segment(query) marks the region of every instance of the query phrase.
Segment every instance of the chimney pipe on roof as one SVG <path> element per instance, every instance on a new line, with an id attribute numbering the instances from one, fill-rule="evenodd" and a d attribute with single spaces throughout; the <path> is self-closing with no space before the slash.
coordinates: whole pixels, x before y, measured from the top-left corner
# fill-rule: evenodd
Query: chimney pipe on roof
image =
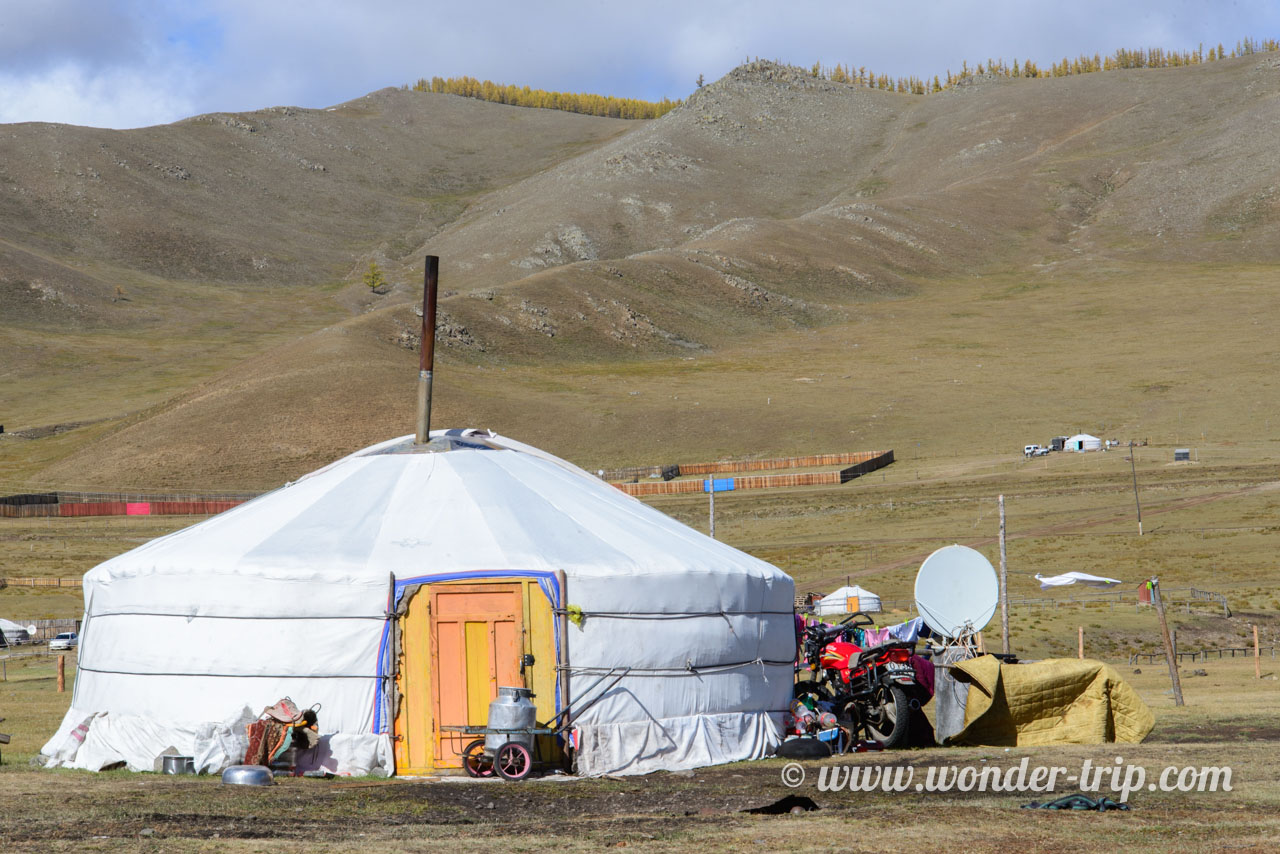
<path id="1" fill-rule="evenodd" d="M 438 256 L 428 255 L 425 263 L 419 381 L 418 388 L 417 425 L 415 443 L 419 445 L 426 444 L 429 440 L 431 402 L 435 336 L 438 275 Z"/>

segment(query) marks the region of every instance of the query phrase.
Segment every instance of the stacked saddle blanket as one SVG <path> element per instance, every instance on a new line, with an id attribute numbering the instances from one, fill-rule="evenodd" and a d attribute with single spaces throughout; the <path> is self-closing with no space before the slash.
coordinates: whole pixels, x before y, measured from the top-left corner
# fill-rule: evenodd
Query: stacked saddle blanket
<path id="1" fill-rule="evenodd" d="M 249 724 L 247 728 L 248 738 L 248 746 L 244 759 L 245 765 L 270 765 L 275 758 L 284 752 L 291 744 L 290 730 L 292 726 L 270 719 L 262 719 Z"/>
<path id="2" fill-rule="evenodd" d="M 293 701 L 286 697 L 272 706 L 265 708 L 260 718 L 247 726 L 248 744 L 244 759 L 244 764 L 269 766 L 294 744 L 296 727 L 306 728 L 308 723 L 314 728 L 314 714 L 308 722 L 308 713 L 300 711 Z"/>

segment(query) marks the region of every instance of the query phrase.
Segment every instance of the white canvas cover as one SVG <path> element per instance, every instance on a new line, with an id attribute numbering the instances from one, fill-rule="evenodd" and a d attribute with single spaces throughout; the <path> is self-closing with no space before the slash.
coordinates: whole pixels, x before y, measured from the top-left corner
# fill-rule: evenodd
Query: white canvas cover
<path id="1" fill-rule="evenodd" d="M 1041 589 L 1048 589 L 1053 587 L 1068 586 L 1078 583 L 1088 586 L 1104 588 L 1113 587 L 1124 582 L 1118 580 L 1075 571 L 1047 577 L 1037 574 L 1033 577 L 1040 583 Z"/>
<path id="2" fill-rule="evenodd" d="M 454 450 L 411 454 L 412 436 L 364 449 L 256 500 L 111 559 L 87 573 L 79 668 L 71 709 L 43 752 L 54 765 L 96 769 L 121 760 L 134 770 L 150 770 L 164 749 L 209 758 L 203 770 L 218 771 L 247 709 L 254 714 L 286 695 L 305 707 L 319 702 L 323 743 L 317 764 L 337 773 L 391 773 L 389 710 L 391 600 L 417 584 L 452 578 L 535 577 L 555 608 L 577 606 L 586 615 L 581 625 L 566 626 L 571 689 L 581 692 L 609 667 L 630 667 L 633 671 L 579 719 L 579 771 L 588 775 L 688 768 L 767 755 L 778 742 L 781 715 L 790 700 L 794 654 L 793 581 L 778 569 L 692 530 L 566 462 L 504 437 L 472 431 L 448 431 Z"/>
<path id="3" fill-rule="evenodd" d="M 876 613 L 882 610 L 880 596 L 857 585 L 843 587 L 824 597 L 815 605 L 815 614 L 820 616 L 849 613 L 848 600 L 856 597 L 859 604 L 857 609 L 869 613 Z"/>

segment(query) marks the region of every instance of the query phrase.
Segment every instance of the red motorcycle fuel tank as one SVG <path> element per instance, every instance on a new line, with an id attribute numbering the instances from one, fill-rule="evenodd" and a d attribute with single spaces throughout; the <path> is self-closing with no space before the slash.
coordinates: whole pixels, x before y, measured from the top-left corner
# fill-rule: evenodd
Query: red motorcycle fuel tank
<path id="1" fill-rule="evenodd" d="M 836 640 L 830 643 L 823 649 L 820 660 L 823 668 L 838 670 L 847 670 L 850 666 L 850 662 L 855 660 L 862 650 L 856 645 L 849 642 Z"/>

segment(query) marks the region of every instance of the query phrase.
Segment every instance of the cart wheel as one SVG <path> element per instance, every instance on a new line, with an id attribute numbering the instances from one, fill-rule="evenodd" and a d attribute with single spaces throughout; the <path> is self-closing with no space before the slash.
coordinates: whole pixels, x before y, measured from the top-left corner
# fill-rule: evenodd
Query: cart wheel
<path id="1" fill-rule="evenodd" d="M 492 776 L 494 772 L 494 765 L 483 753 L 484 739 L 478 739 L 468 744 L 462 754 L 462 765 L 468 776 L 475 778 L 484 778 Z"/>
<path id="2" fill-rule="evenodd" d="M 522 744 L 515 742 L 507 742 L 500 747 L 495 755 L 493 767 L 501 777 L 508 780 L 515 781 L 521 780 L 528 775 L 532 767 L 532 759 L 529 749 Z"/>

